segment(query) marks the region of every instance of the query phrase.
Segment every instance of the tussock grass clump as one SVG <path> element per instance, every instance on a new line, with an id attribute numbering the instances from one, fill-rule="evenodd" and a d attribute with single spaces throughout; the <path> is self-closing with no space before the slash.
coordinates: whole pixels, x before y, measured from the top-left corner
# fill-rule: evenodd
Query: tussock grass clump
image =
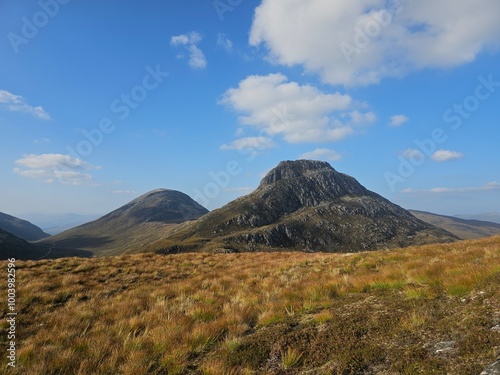
<path id="1" fill-rule="evenodd" d="M 500 334 L 490 328 L 500 323 L 500 236 L 481 240 L 423 246 L 397 250 L 347 254 L 265 253 L 225 254 L 184 254 L 174 255 L 142 254 L 104 258 L 80 259 L 75 258 L 17 262 L 17 366 L 10 374 L 298 374 L 304 371 L 320 374 L 400 373 L 405 374 L 452 373 L 461 374 L 478 373 L 500 355 Z M 455 349 L 445 354 L 435 353 L 434 345 L 443 341 L 455 341 Z M 6 332 L 7 305 L 1 305 L 0 332 Z M 0 294 L 6 295 L 6 283 L 0 285 Z M 0 364 L 5 369 L 7 359 L 3 355 Z M 8 344 L 3 333 L 2 346 Z"/>

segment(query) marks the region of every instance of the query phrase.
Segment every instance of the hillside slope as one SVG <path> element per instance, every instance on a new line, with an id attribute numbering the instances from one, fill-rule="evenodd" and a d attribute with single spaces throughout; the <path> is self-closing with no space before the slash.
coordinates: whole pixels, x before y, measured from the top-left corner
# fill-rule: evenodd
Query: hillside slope
<path id="1" fill-rule="evenodd" d="M 192 374 L 222 375 L 227 374 L 329 375 L 334 374 L 479 374 L 500 356 L 500 236 L 486 239 L 353 254 L 300 253 L 184 254 L 175 255 L 143 254 L 87 259 L 69 258 L 52 261 L 17 262 L 19 306 L 23 316 L 16 333 L 18 367 L 9 372 L 16 375 L 77 374 L 131 374 L 135 375 Z M 7 331 L 9 322 L 1 318 L 0 330 Z M 0 283 L 0 295 L 6 295 L 7 283 Z M 0 358 L 0 366 L 5 367 L 7 359 L 6 354 Z"/>
<path id="2" fill-rule="evenodd" d="M 143 245 L 161 238 L 182 222 L 197 219 L 209 211 L 185 194 L 177 191 L 165 189 L 158 189 L 147 193 L 135 199 L 123 206 L 93 221 L 68 230 L 41 241 L 55 248 L 72 248 L 90 251 L 96 256 L 115 255 L 141 251 Z"/>
<path id="3" fill-rule="evenodd" d="M 449 242 L 457 239 L 454 235 L 417 219 L 407 211 L 365 188 L 350 176 L 337 172 L 328 163 L 308 160 L 282 162 L 265 176 L 255 191 L 207 214 L 195 222 L 183 225 L 170 233 L 167 238 L 150 245 L 149 249 L 166 252 L 202 250 L 215 251 L 266 251 L 284 249 L 304 251 L 347 252 L 389 248 L 436 242 Z"/>
<path id="4" fill-rule="evenodd" d="M 0 229 L 1 229 L 27 241 L 34 241 L 51 236 L 37 226 L 29 222 L 7 214 L 0 212 Z"/>
<path id="5" fill-rule="evenodd" d="M 462 219 L 455 217 L 440 215 L 422 211 L 412 210 L 408 211 L 421 220 L 446 230 L 451 233 L 462 239 L 476 239 L 491 236 L 500 235 L 500 224 L 492 222 L 482 221 L 478 220 Z"/>
<path id="6" fill-rule="evenodd" d="M 54 259 L 64 257 L 70 257 L 74 256 L 83 257 L 89 257 L 93 254 L 87 251 L 63 248 L 55 249 L 46 244 L 42 244 L 30 243 L 10 233 L 0 229 L 0 260 L 5 260 L 11 258 L 23 260 Z"/>

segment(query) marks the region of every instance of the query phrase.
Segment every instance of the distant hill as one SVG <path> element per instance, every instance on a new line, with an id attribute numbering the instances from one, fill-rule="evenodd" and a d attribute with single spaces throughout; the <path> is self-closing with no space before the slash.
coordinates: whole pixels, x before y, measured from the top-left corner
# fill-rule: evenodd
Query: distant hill
<path id="1" fill-rule="evenodd" d="M 454 215 L 454 218 L 455 217 L 468 220 L 476 220 L 483 221 L 492 222 L 500 224 L 500 213 L 494 212 L 490 212 L 492 213 L 473 214 L 465 215 Z"/>
<path id="2" fill-rule="evenodd" d="M 0 260 L 5 260 L 9 258 L 13 258 L 23 260 L 54 259 L 57 258 L 74 256 L 83 257 L 89 257 L 92 255 L 90 252 L 78 250 L 61 248 L 59 249 L 55 249 L 45 244 L 37 244 L 30 243 L 4 230 L 0 229 Z"/>
<path id="3" fill-rule="evenodd" d="M 46 233 L 40 228 L 29 222 L 7 214 L 0 212 L 0 228 L 18 237 L 27 241 L 34 241 L 51 236 Z"/>
<path id="4" fill-rule="evenodd" d="M 409 210 L 412 214 L 421 220 L 444 229 L 454 234 L 461 239 L 476 239 L 489 236 L 500 235 L 500 224 L 485 221 L 475 220 L 467 220 L 449 216 L 435 214 L 427 212 L 414 210 Z"/>
<path id="5" fill-rule="evenodd" d="M 269 251 L 283 249 L 303 251 L 348 252 L 388 248 L 437 242 L 448 242 L 458 239 L 453 234 L 417 219 L 407 211 L 365 188 L 352 177 L 338 172 L 325 162 L 306 160 L 282 162 L 267 174 L 255 191 L 207 214 L 195 222 L 184 224 L 170 233 L 166 238 L 151 245 L 149 249 L 165 252 L 200 251 Z"/>
<path id="6" fill-rule="evenodd" d="M 159 239 L 183 222 L 197 219 L 209 211 L 185 194 L 177 191 L 165 189 L 159 189 L 147 193 L 106 215 L 98 219 L 63 232 L 42 241 L 56 248 L 72 248 L 90 251 L 97 256 L 110 255 L 116 255 L 126 253 L 141 252 L 144 245 Z"/>

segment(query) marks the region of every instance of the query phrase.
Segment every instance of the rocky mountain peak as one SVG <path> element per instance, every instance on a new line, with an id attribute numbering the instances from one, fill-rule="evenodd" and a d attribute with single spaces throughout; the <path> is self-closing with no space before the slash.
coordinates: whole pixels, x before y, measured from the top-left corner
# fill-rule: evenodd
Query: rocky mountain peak
<path id="1" fill-rule="evenodd" d="M 190 250 L 197 246 L 204 249 L 221 248 L 233 251 L 247 251 L 279 249 L 338 252 L 397 247 L 413 244 L 453 241 L 455 237 L 449 233 L 419 220 L 405 210 L 364 187 L 355 179 L 349 175 L 338 172 L 326 162 L 306 160 L 281 162 L 263 178 L 258 188 L 253 192 L 209 213 L 199 220 L 187 225 L 172 233 L 166 243 L 174 244 L 174 252 L 184 248 Z"/>
<path id="2" fill-rule="evenodd" d="M 280 180 L 287 180 L 299 177 L 303 177 L 321 171 L 332 171 L 337 172 L 326 162 L 307 160 L 298 160 L 296 161 L 282 161 L 263 178 L 261 182 L 260 186 L 270 185 Z"/>
<path id="3" fill-rule="evenodd" d="M 281 162 L 264 177 L 261 182 L 258 190 L 270 190 L 278 194 L 297 197 L 301 203 L 309 206 L 313 202 L 318 203 L 321 201 L 329 200 L 345 196 L 364 196 L 373 194 L 363 187 L 360 183 L 350 176 L 342 173 L 338 172 L 326 162 L 307 160 L 298 160 L 296 161 L 285 161 Z"/>

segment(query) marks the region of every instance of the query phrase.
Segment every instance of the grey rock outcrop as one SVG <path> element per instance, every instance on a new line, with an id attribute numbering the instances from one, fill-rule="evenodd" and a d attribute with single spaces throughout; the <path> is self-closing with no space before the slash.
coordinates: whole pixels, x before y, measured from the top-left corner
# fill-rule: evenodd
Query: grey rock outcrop
<path id="1" fill-rule="evenodd" d="M 500 375 L 500 360 L 495 362 L 489 366 L 483 371 L 479 374 L 482 375 Z"/>

